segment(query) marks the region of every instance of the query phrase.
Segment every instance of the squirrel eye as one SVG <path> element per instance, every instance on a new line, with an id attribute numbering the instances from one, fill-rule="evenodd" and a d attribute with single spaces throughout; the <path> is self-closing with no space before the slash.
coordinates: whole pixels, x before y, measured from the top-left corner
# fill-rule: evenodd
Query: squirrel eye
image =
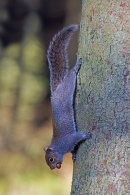
<path id="1" fill-rule="evenodd" d="M 52 162 L 54 161 L 54 158 L 49 158 L 49 161 Z"/>

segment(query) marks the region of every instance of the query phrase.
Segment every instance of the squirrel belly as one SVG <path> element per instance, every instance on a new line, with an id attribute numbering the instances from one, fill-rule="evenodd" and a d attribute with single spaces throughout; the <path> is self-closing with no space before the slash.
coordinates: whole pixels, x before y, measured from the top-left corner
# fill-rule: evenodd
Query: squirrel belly
<path id="1" fill-rule="evenodd" d="M 72 152 L 72 159 L 75 160 L 75 152 L 74 150 L 76 145 L 80 142 L 91 137 L 90 133 L 83 134 L 76 131 L 76 126 L 74 116 L 74 104 L 73 106 L 74 99 L 74 95 L 76 84 L 76 79 L 78 71 L 81 65 L 81 59 L 78 59 L 75 66 L 70 70 L 69 69 L 67 52 L 66 51 L 71 37 L 73 33 L 77 30 L 78 26 L 79 25 L 75 25 L 75 24 L 63 29 L 58 33 L 54 37 L 51 42 L 47 53 L 48 63 L 49 61 L 50 76 L 51 98 L 52 112 L 53 134 L 52 140 L 50 146 L 44 149 L 46 162 L 51 169 L 57 168 L 61 168 L 61 165 L 63 161 L 63 156 L 67 153 Z"/>

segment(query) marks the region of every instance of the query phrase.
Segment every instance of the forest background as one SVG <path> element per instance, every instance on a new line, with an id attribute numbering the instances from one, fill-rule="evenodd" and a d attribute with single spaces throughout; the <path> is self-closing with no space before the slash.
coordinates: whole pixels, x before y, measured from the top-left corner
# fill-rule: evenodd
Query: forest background
<path id="1" fill-rule="evenodd" d="M 80 23 L 81 5 L 81 0 L 67 0 L 0 0 L 0 194 L 3 195 L 36 195 L 34 194 L 41 195 L 64 195 L 69 194 L 71 186 L 72 172 L 72 168 L 71 155 L 67 155 L 63 164 L 62 169 L 51 171 L 45 163 L 44 156 L 43 147 L 48 146 L 52 133 L 51 111 L 50 98 L 49 77 L 49 73 L 46 56 L 46 51 L 50 41 L 55 33 L 62 29 L 63 27 L 73 23 Z M 69 49 L 69 59 L 71 67 L 75 63 L 78 43 L 78 32 L 73 37 Z"/>

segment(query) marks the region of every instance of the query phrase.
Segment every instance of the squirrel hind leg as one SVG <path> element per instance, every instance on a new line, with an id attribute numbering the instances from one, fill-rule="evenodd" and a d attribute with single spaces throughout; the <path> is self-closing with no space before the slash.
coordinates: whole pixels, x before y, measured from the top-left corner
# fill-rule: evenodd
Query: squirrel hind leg
<path id="1" fill-rule="evenodd" d="M 78 72 L 80 67 L 82 63 L 82 58 L 78 58 L 80 59 L 77 59 L 75 66 L 74 65 L 73 70 L 77 75 L 77 71 Z"/>

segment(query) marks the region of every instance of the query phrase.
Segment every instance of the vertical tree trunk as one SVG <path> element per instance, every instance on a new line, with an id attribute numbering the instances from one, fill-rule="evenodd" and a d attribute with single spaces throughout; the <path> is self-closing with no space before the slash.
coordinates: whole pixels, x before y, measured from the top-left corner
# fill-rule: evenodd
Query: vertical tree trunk
<path id="1" fill-rule="evenodd" d="M 123 1 L 111 0 L 84 0 L 82 7 L 82 14 L 80 39 L 78 57 L 82 57 L 82 65 L 78 76 L 77 87 L 76 101 L 75 105 L 78 130 L 84 132 L 88 131 L 92 132 L 92 139 L 81 144 L 77 154 L 77 158 L 74 167 L 72 187 L 71 195 L 97 195 L 95 194 L 104 195 L 130 195 L 130 1 L 128 0 Z"/>

